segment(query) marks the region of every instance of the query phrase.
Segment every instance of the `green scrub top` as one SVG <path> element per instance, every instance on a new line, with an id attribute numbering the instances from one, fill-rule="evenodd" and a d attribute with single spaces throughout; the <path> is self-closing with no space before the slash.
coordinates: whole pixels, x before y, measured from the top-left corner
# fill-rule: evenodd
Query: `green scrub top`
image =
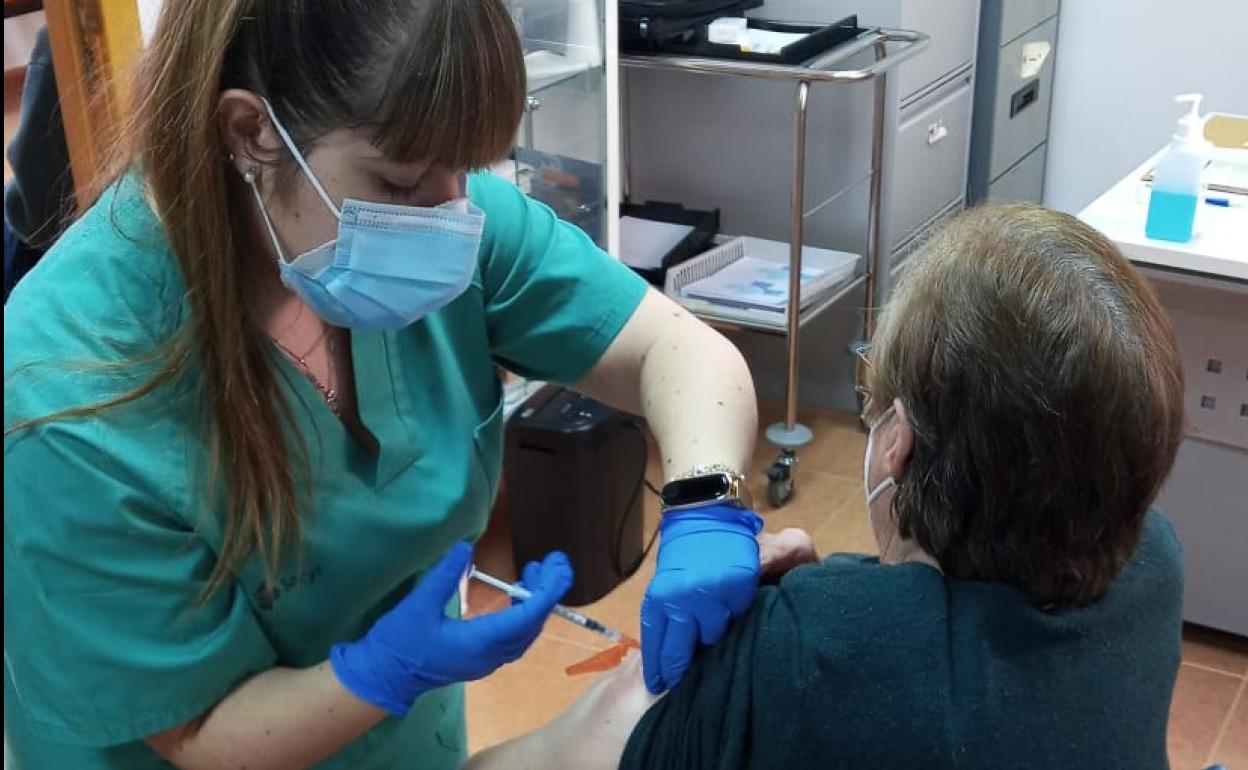
<path id="1" fill-rule="evenodd" d="M 595 364 L 640 303 L 646 284 L 574 228 L 500 178 L 480 173 L 469 178 L 469 198 L 487 214 L 478 272 L 466 293 L 440 311 L 399 332 L 351 334 L 359 415 L 381 445 L 376 457 L 361 448 L 292 365 L 272 352 L 307 455 L 314 493 L 304 506 L 302 540 L 269 591 L 255 558 L 201 607 L 195 604 L 222 544 L 219 499 L 208 492 L 202 412 L 193 385 L 199 370 L 132 405 L 87 418 L 60 420 L 5 437 L 5 727 L 16 768 L 167 768 L 141 738 L 186 722 L 213 705 L 244 679 L 271 666 L 304 667 L 325 660 L 333 642 L 357 639 L 456 541 L 480 536 L 494 498 L 501 466 L 502 401 L 495 363 L 524 375 L 564 383 L 577 381 Z M 14 291 L 4 310 L 4 425 L 107 399 L 144 380 L 154 365 L 141 362 L 187 318 L 185 294 L 173 254 L 135 176 L 121 179 L 77 222 Z M 389 718 L 320 766 L 326 768 L 456 768 L 467 758 L 462 685 L 427 693 L 403 719 Z"/>

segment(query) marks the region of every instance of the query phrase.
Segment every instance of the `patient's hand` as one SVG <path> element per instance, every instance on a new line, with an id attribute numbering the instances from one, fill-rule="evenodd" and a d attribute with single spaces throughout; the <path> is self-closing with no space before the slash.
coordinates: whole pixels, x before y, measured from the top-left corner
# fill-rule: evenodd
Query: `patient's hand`
<path id="1" fill-rule="evenodd" d="M 659 698 L 648 692 L 643 680 L 640 654 L 631 650 L 618 667 L 599 676 L 584 694 L 551 723 L 536 731 L 472 757 L 465 769 L 480 770 L 503 768 L 514 770 L 532 768 L 580 770 L 615 770 L 619 765 L 627 740 L 643 714 Z"/>
<path id="2" fill-rule="evenodd" d="M 787 528 L 777 533 L 762 533 L 758 534 L 760 566 L 760 582 L 767 584 L 777 583 L 789 570 L 802 564 L 818 562 L 819 558 L 810 535 L 804 530 L 797 528 Z"/>

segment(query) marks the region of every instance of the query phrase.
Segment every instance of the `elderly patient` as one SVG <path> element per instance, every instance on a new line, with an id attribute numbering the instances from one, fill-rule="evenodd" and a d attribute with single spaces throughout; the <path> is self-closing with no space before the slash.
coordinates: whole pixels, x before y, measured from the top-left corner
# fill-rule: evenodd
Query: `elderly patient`
<path id="1" fill-rule="evenodd" d="M 867 373 L 865 493 L 879 558 L 840 554 L 790 570 L 717 645 L 703 653 L 676 688 L 651 706 L 632 660 L 592 688 L 570 710 L 545 729 L 474 759 L 479 764 L 585 767 L 591 761 L 628 768 L 1084 768 L 1164 768 L 1167 708 L 1180 658 L 1181 549 L 1168 522 L 1149 506 L 1170 468 L 1180 439 L 1182 380 L 1172 329 L 1149 286 L 1106 239 L 1071 217 L 1032 206 L 985 207 L 961 215 L 923 248 L 880 319 Z M 763 544 L 773 563 L 816 560 L 805 536 L 791 532 Z"/>

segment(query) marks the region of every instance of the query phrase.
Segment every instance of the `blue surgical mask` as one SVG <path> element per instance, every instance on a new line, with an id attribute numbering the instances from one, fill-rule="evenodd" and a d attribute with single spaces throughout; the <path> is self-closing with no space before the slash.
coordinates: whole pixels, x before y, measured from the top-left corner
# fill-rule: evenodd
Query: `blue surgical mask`
<path id="1" fill-rule="evenodd" d="M 403 328 L 450 303 L 467 289 L 476 270 L 485 214 L 464 197 L 433 207 L 404 206 L 345 199 L 339 211 L 266 101 L 265 106 L 275 129 L 326 206 L 339 220 L 337 238 L 292 259 L 286 258 L 255 182 L 248 179 L 277 255 L 281 280 L 322 319 L 331 325 L 364 331 L 390 331 Z"/>

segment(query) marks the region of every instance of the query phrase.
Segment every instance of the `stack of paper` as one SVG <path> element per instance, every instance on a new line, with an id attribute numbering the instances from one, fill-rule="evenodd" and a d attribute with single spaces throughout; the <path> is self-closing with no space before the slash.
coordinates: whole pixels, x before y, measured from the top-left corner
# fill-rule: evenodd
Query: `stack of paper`
<path id="1" fill-rule="evenodd" d="M 790 269 L 788 265 L 745 256 L 706 278 L 690 283 L 681 290 L 682 296 L 693 299 L 698 299 L 732 307 L 779 311 L 787 309 L 789 296 Z M 802 270 L 801 283 L 803 289 L 827 271 L 821 268 L 804 266 Z"/>
<path id="2" fill-rule="evenodd" d="M 622 216 L 620 220 L 620 259 L 627 265 L 638 268 L 661 268 L 663 258 L 677 246 L 694 229 L 691 225 L 674 224 L 643 219 L 631 216 Z"/>

